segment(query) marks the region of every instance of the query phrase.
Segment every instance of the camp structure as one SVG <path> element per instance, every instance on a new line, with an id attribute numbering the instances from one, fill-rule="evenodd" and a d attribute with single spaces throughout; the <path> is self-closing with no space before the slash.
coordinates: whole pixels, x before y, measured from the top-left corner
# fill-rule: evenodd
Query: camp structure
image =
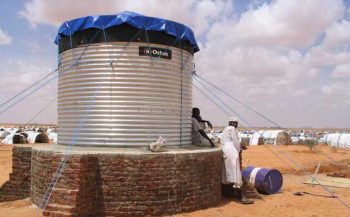
<path id="1" fill-rule="evenodd" d="M 283 145 L 291 144 L 291 138 L 289 134 L 286 131 L 282 130 L 261 130 L 252 134 L 250 137 L 249 145 L 252 146 L 260 145 L 264 144 Z"/>
<path id="2" fill-rule="evenodd" d="M 324 143 L 332 147 L 341 148 L 350 148 L 350 133 L 328 133 L 330 134 L 325 134 L 320 140 L 320 142 Z"/>
<path id="3" fill-rule="evenodd" d="M 6 135 L 6 136 L 2 141 L 3 144 L 21 144 L 25 143 L 25 138 L 24 133 L 21 132 L 17 129 L 12 129 L 8 131 L 10 133 Z"/>

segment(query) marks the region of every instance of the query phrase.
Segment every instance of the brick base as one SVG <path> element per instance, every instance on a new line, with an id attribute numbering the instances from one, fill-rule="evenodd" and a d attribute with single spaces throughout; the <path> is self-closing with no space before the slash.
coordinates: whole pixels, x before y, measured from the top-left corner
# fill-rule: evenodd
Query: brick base
<path id="1" fill-rule="evenodd" d="M 207 208 L 218 204 L 221 199 L 221 175 L 222 153 L 220 149 L 201 149 L 195 148 L 191 150 L 179 149 L 161 153 L 153 153 L 139 149 L 93 148 L 76 147 L 70 152 L 70 156 L 65 165 L 65 169 L 53 190 L 51 197 L 44 213 L 45 216 L 82 216 L 86 217 L 93 216 L 99 217 L 104 216 L 156 216 L 167 215 Z M 49 183 L 58 166 L 66 147 L 62 146 L 36 147 L 32 152 L 32 184 L 31 199 L 34 204 L 40 204 Z"/>
<path id="2" fill-rule="evenodd" d="M 32 146 L 26 145 L 15 145 L 12 150 L 12 173 L 10 173 L 9 180 L 4 183 L 0 188 L 0 202 L 6 201 L 10 201 L 27 198 L 30 196 L 30 192 L 31 176 L 30 172 L 31 168 L 31 154 Z"/>

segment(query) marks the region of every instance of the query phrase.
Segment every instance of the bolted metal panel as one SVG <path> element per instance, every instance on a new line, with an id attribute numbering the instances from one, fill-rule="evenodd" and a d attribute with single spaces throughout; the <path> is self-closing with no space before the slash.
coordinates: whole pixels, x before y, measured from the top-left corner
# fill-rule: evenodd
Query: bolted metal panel
<path id="1" fill-rule="evenodd" d="M 59 127 L 58 144 L 63 145 L 94 146 L 145 146 L 156 140 L 160 136 L 165 137 L 168 146 L 191 145 L 192 78 L 191 71 L 193 64 L 193 55 L 186 51 L 178 48 L 154 44 L 133 43 L 111 42 L 109 43 L 92 44 L 87 47 L 81 47 L 68 50 L 60 54 L 61 64 L 58 88 L 58 123 Z M 139 55 L 139 46 L 147 46 L 168 49 L 172 50 L 172 58 L 169 59 Z"/>

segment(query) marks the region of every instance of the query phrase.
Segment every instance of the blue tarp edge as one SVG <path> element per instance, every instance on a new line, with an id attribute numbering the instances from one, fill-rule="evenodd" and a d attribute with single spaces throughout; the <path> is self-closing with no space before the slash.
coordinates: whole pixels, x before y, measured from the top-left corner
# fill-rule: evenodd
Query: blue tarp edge
<path id="1" fill-rule="evenodd" d="M 170 35 L 174 36 L 179 39 L 189 41 L 192 46 L 193 46 L 194 52 L 200 51 L 198 45 L 195 39 L 193 31 L 188 27 L 182 24 L 172 21 L 159 18 L 145 16 L 134 12 L 125 11 L 114 15 L 88 16 L 79 18 L 73 20 L 67 21 L 62 24 L 59 29 L 55 40 L 55 44 L 58 44 L 61 39 L 63 35 L 68 36 L 72 35 L 76 32 L 84 30 L 89 28 L 106 29 L 113 26 L 117 26 L 126 23 L 131 26 L 138 29 L 143 29 L 153 31 L 158 31 L 165 32 Z"/>

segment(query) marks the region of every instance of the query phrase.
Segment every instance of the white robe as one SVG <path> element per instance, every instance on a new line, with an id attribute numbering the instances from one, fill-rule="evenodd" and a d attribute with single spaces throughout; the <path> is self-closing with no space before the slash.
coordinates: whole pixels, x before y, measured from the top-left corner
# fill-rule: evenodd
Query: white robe
<path id="1" fill-rule="evenodd" d="M 242 176 L 240 168 L 240 162 L 239 158 L 240 146 L 238 134 L 236 128 L 232 126 L 227 126 L 229 127 L 226 127 L 221 135 L 221 141 L 224 157 L 224 163 L 222 175 L 222 180 L 223 184 L 233 184 L 237 187 L 243 186 L 242 185 Z"/>
<path id="2" fill-rule="evenodd" d="M 29 133 L 28 131 L 28 136 L 27 140 L 28 138 L 28 143 L 33 144 L 35 143 L 36 137 L 41 133 L 33 132 Z"/>

